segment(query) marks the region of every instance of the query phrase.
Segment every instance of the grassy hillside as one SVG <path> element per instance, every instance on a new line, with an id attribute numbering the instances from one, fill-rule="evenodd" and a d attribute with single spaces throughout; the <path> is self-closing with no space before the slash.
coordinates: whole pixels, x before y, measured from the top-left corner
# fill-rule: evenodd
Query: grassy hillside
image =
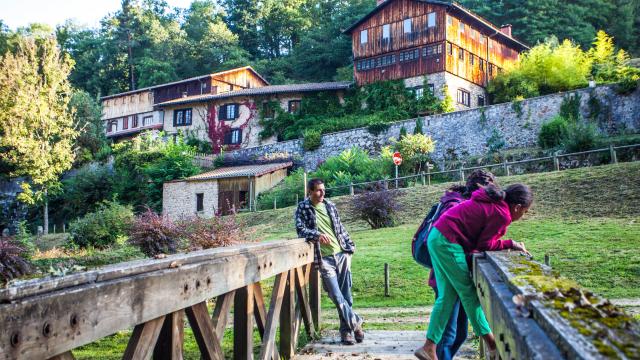
<path id="1" fill-rule="evenodd" d="M 537 259 L 542 259 L 546 253 L 551 255 L 553 265 L 560 273 L 601 294 L 613 298 L 640 297 L 640 255 L 637 250 L 640 246 L 640 162 L 571 170 L 560 172 L 499 178 L 501 184 L 520 182 L 530 185 L 535 193 L 534 205 L 523 221 L 514 223 L 509 230 L 508 237 L 524 241 Z M 433 293 L 426 285 L 427 272 L 413 261 L 410 254 L 410 239 L 423 215 L 450 184 L 441 184 L 435 186 L 406 189 L 402 198 L 404 208 L 400 216 L 402 224 L 396 228 L 368 230 L 365 223 L 349 218 L 349 196 L 332 199 L 337 203 L 347 227 L 359 248 L 353 262 L 354 290 L 359 306 L 400 306 L 423 305 L 433 303 Z M 293 226 L 294 207 L 243 215 L 244 220 L 260 234 L 268 239 L 295 237 Z M 391 297 L 383 297 L 383 270 L 385 261 L 391 268 Z"/>

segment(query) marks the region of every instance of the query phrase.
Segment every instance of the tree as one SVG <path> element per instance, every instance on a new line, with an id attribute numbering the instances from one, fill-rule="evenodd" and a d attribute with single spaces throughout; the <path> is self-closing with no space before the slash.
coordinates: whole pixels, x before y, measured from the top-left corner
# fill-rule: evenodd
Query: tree
<path id="1" fill-rule="evenodd" d="M 428 155 L 435 150 L 435 143 L 429 136 L 422 134 L 407 134 L 399 139 L 395 144 L 396 150 L 400 152 L 404 159 L 403 165 L 411 169 L 416 173 L 421 173 L 428 160 Z"/>
<path id="2" fill-rule="evenodd" d="M 14 167 L 10 174 L 15 177 L 24 176 L 30 179 L 22 183 L 23 192 L 19 199 L 29 204 L 44 203 L 44 232 L 48 230 L 48 209 L 47 192 L 59 187 L 59 176 L 71 167 L 74 160 L 73 143 L 78 133 L 73 127 L 73 112 L 68 109 L 71 92 L 71 88 L 67 78 L 73 66 L 73 61 L 60 53 L 55 38 L 50 37 L 36 43 L 36 39 L 21 37 L 18 41 L 17 49 L 15 55 L 10 52 L 5 54 L 0 61 L 0 155 L 0 159 Z"/>
<path id="3" fill-rule="evenodd" d="M 72 95 L 69 102 L 69 111 L 74 114 L 74 127 L 78 132 L 75 149 L 77 162 L 81 163 L 93 160 L 99 151 L 108 145 L 104 130 L 103 122 L 101 118 L 102 112 L 102 108 L 98 102 L 87 92 L 80 90 L 75 90 Z"/>

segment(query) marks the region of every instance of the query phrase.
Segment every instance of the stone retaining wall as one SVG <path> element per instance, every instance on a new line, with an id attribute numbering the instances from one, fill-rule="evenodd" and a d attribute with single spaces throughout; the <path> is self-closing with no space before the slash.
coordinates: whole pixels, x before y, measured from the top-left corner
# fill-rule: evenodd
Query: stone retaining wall
<path id="1" fill-rule="evenodd" d="M 640 132 L 640 89 L 629 95 L 619 95 L 609 86 L 601 86 L 596 88 L 587 88 L 565 93 L 560 93 L 533 98 L 514 103 L 505 103 L 463 111 L 425 117 L 423 121 L 423 131 L 436 141 L 435 160 L 442 161 L 445 157 L 456 156 L 464 157 L 486 154 L 490 137 L 503 140 L 506 148 L 517 148 L 535 145 L 540 127 L 559 112 L 564 97 L 579 95 L 581 99 L 580 112 L 585 119 L 592 118 L 603 133 L 616 134 L 626 132 Z M 372 134 L 365 128 L 360 128 L 323 135 L 322 144 L 317 150 L 305 152 L 302 147 L 302 140 L 295 140 L 242 149 L 229 153 L 234 156 L 257 157 L 277 153 L 286 153 L 302 157 L 305 168 L 310 171 L 315 170 L 320 163 L 330 156 L 334 156 L 353 146 L 357 146 L 375 154 L 384 146 L 390 143 L 389 138 L 399 136 L 401 127 L 405 127 L 408 133 L 414 133 L 416 119 L 393 123 L 388 129 L 377 136 Z M 600 108 L 596 114 L 590 114 L 594 108 Z"/>

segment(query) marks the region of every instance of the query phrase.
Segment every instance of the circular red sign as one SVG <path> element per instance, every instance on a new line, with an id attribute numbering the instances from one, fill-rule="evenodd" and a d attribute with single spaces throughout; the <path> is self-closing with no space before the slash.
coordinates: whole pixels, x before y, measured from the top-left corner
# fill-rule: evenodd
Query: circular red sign
<path id="1" fill-rule="evenodd" d="M 399 152 L 395 152 L 393 155 L 393 160 L 394 164 L 398 166 L 401 165 L 402 161 L 402 157 L 400 153 Z"/>

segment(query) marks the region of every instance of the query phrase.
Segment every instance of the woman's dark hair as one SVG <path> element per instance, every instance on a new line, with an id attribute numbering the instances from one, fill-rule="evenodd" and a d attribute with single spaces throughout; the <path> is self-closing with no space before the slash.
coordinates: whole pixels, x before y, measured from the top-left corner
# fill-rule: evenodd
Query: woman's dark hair
<path id="1" fill-rule="evenodd" d="M 315 190 L 317 185 L 324 184 L 324 183 L 321 179 L 315 178 L 310 180 L 309 180 L 307 184 L 307 191 L 313 191 Z"/>
<path id="2" fill-rule="evenodd" d="M 480 187 L 496 183 L 495 176 L 490 172 L 483 169 L 477 169 L 472 172 L 468 177 L 465 185 L 461 185 L 457 184 L 450 187 L 448 190 L 452 192 L 457 192 L 461 194 L 464 198 L 470 198 L 472 193 L 480 188 Z"/>
<path id="3" fill-rule="evenodd" d="M 503 200 L 510 205 L 518 204 L 526 208 L 530 207 L 533 201 L 533 194 L 530 188 L 523 184 L 518 183 L 510 185 L 503 190 L 497 184 L 490 184 L 483 187 L 489 197 L 496 201 Z"/>

